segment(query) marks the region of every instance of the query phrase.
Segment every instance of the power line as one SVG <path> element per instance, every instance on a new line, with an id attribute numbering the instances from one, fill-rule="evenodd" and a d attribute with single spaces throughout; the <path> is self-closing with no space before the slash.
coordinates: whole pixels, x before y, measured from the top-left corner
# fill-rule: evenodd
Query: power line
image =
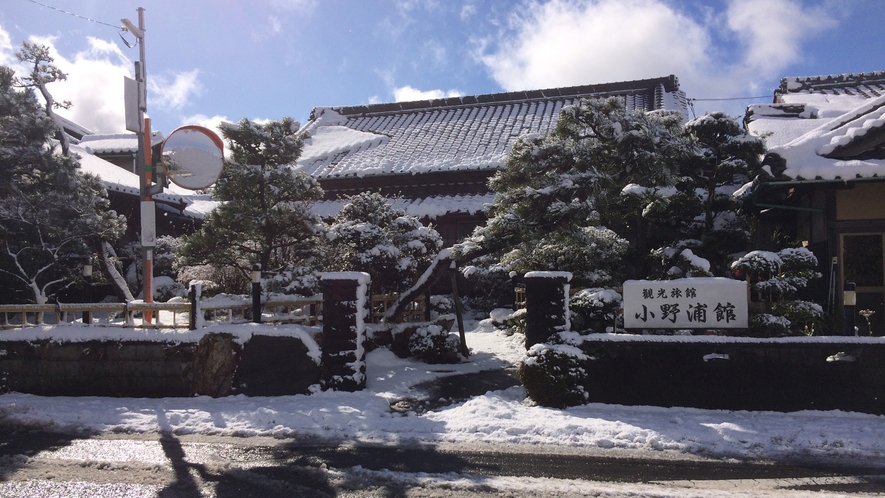
<path id="1" fill-rule="evenodd" d="M 27 0 L 34 4 L 54 10 L 64 14 L 70 15 L 81 19 L 93 22 L 99 24 L 107 26 L 120 30 L 122 26 L 107 23 L 93 19 L 70 12 L 63 10 L 57 8 L 52 6 L 41 3 L 34 0 Z"/>
<path id="2" fill-rule="evenodd" d="M 712 98 L 702 99 L 692 98 L 688 100 L 695 101 L 722 101 L 745 100 L 753 100 L 766 98 L 770 98 L 770 95 L 763 95 L 765 96 L 746 97 L 724 98 Z"/>

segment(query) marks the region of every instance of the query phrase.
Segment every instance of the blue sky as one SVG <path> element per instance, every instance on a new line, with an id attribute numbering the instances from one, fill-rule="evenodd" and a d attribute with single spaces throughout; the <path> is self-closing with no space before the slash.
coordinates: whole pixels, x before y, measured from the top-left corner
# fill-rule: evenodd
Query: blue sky
<path id="1" fill-rule="evenodd" d="M 66 116 L 100 133 L 123 131 L 123 75 L 130 74 L 139 50 L 125 47 L 116 28 L 70 14 L 117 26 L 123 16 L 137 23 L 137 7 L 145 7 L 147 73 L 150 86 L 147 108 L 155 129 L 166 133 L 183 124 L 213 124 L 220 120 L 277 119 L 287 114 L 304 123 L 313 107 L 388 102 L 631 80 L 676 74 L 690 99 L 715 99 L 766 96 L 757 100 L 696 101 L 695 112 L 722 110 L 738 115 L 747 104 L 768 101 L 782 77 L 885 71 L 885 0 L 373 0 L 136 0 L 4 0 L 0 16 L 0 64 L 15 65 L 14 53 L 25 39 L 52 46 L 58 64 L 70 77 L 50 88 L 57 99 L 71 100 L 74 106 Z"/>

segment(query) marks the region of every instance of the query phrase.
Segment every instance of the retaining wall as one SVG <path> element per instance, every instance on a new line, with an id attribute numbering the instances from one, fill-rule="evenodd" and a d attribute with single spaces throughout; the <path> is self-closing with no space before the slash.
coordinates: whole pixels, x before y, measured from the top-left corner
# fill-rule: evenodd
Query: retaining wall
<path id="1" fill-rule="evenodd" d="M 582 363 L 590 378 L 584 385 L 590 402 L 611 403 L 630 405 L 681 406 L 712 409 L 789 411 L 804 410 L 843 410 L 885 415 L 885 343 L 838 342 L 824 338 L 820 340 L 787 340 L 716 342 L 690 341 L 659 341 L 594 339 L 591 334 L 579 347 L 594 359 Z M 855 361 L 826 361 L 838 352 L 850 356 Z"/>
<path id="2" fill-rule="evenodd" d="M 5 339 L 0 340 L 0 392 L 11 391 L 50 396 L 170 397 L 202 395 L 221 396 L 231 394 L 264 395 L 307 394 L 310 386 L 319 382 L 321 368 L 308 353 L 308 347 L 298 337 L 287 337 L 254 335 L 242 345 L 236 342 L 231 334 L 207 333 L 197 342 L 153 342 L 97 340 L 82 342 L 59 342 L 55 340 L 25 341 Z"/>

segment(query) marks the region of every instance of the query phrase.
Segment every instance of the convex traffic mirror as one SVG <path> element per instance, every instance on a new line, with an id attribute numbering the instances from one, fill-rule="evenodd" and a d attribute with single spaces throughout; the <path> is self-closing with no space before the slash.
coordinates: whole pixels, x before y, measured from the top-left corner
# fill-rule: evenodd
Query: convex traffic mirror
<path id="1" fill-rule="evenodd" d="M 217 134 L 206 128 L 200 126 L 188 125 L 174 130 L 163 143 L 161 152 L 162 164 L 166 174 L 170 181 L 180 187 L 193 190 L 207 188 L 217 181 L 223 169 L 223 143 Z"/>

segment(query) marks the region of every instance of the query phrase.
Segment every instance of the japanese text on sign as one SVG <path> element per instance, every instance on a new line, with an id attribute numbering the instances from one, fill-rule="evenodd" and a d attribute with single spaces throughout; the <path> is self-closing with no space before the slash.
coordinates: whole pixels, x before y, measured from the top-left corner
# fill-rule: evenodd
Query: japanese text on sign
<path id="1" fill-rule="evenodd" d="M 624 282 L 623 292 L 624 320 L 625 328 L 746 328 L 748 324 L 748 288 L 746 282 L 724 278 L 693 278 L 664 281 L 632 280 Z"/>

